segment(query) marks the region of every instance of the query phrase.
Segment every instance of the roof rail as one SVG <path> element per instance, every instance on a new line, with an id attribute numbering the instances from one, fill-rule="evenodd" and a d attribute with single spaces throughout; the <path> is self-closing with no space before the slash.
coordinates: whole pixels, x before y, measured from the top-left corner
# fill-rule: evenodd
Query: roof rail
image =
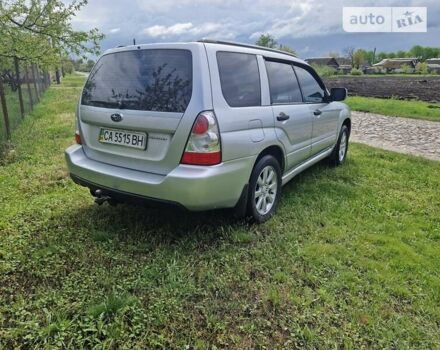
<path id="1" fill-rule="evenodd" d="M 202 39 L 197 41 L 203 43 L 208 43 L 225 45 L 241 47 L 250 48 L 267 51 L 283 54 L 288 55 L 293 57 L 297 57 L 295 54 L 288 52 L 276 49 L 261 46 L 249 44 L 234 42 L 217 40 L 209 39 Z"/>

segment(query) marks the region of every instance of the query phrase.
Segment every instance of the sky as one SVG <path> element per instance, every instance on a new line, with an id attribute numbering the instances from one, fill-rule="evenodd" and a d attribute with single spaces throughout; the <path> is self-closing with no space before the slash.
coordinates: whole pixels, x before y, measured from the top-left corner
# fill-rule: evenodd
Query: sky
<path id="1" fill-rule="evenodd" d="M 311 0 L 131 0 L 89 0 L 89 2 L 73 20 L 74 29 L 86 30 L 97 27 L 107 36 L 102 42 L 102 51 L 121 45 L 130 45 L 135 37 L 137 43 L 174 42 L 194 41 L 203 38 L 235 41 L 247 43 L 254 43 L 261 33 L 269 33 L 276 37 L 278 42 L 294 49 L 301 58 L 325 56 L 330 52 L 338 52 L 342 55 L 345 48 L 350 47 L 388 51 L 407 50 L 416 45 L 440 47 L 440 0 L 403 0 L 399 1 L 389 0 L 329 0 L 323 1 Z M 342 10 L 344 6 L 420 6 L 427 7 L 428 26 L 426 33 L 346 33 L 342 27 Z"/>

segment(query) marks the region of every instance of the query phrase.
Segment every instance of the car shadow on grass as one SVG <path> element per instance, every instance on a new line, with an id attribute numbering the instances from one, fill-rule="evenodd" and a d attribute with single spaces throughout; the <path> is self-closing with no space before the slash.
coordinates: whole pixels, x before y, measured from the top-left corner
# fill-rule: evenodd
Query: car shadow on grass
<path id="1" fill-rule="evenodd" d="M 100 206 L 92 203 L 94 198 L 90 197 L 90 202 L 73 211 L 69 217 L 64 219 L 72 222 L 71 224 L 81 228 L 86 235 L 90 235 L 96 241 L 116 238 L 120 241 L 146 241 L 156 244 L 172 244 L 181 241 L 196 241 L 201 244 L 212 244 L 220 240 L 228 239 L 237 232 L 249 232 L 258 231 L 263 234 L 266 230 L 269 235 L 271 228 L 266 225 L 256 225 L 248 220 L 236 218 L 232 209 L 226 209 L 196 212 L 191 212 L 175 206 L 158 203 L 130 204 L 120 204 L 113 206 L 106 203 Z M 278 212 L 272 220 L 279 220 L 285 206 L 296 205 L 290 200 L 294 197 L 296 201 L 316 199 L 316 191 L 320 191 L 319 196 L 331 195 L 331 189 L 328 189 L 328 181 L 335 181 L 338 177 L 336 168 L 329 168 L 327 161 L 322 161 L 303 172 L 283 188 L 282 198 Z M 307 210 L 307 206 L 302 206 L 301 210 Z M 353 163 L 347 166 L 353 169 Z"/>
<path id="2" fill-rule="evenodd" d="M 100 206 L 92 204 L 94 199 L 90 198 L 90 204 L 75 211 L 71 218 L 78 221 L 78 225 L 82 224 L 91 234 L 94 240 L 105 240 L 107 236 L 116 238 L 120 241 L 129 241 L 133 240 L 150 242 L 154 244 L 172 244 L 187 240 L 202 241 L 206 243 L 213 243 L 238 228 L 250 225 L 244 220 L 240 220 L 235 217 L 232 210 L 216 210 L 200 212 L 193 212 L 171 205 L 146 203 L 142 204 L 119 204 L 113 207 L 106 203 Z M 83 222 L 88 223 L 85 227 Z"/>

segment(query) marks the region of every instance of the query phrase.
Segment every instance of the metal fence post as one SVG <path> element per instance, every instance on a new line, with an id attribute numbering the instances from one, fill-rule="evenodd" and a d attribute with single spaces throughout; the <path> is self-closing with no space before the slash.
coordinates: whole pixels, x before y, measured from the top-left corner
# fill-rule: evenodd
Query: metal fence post
<path id="1" fill-rule="evenodd" d="M 33 108 L 34 103 L 33 100 L 32 92 L 30 84 L 30 77 L 28 69 L 28 67 L 26 64 L 25 70 L 26 82 L 29 96 L 30 106 L 30 110 L 34 109 Z"/>
<path id="2" fill-rule="evenodd" d="M 17 57 L 14 57 L 14 61 L 16 77 L 17 84 L 18 90 L 19 101 L 20 107 L 21 117 L 24 118 L 25 113 L 24 108 L 22 92 L 20 74 L 19 65 L 19 61 Z"/>
<path id="3" fill-rule="evenodd" d="M 2 110 L 5 124 L 6 134 L 8 140 L 10 139 L 11 135 L 10 130 L 9 117 L 7 108 L 6 104 L 6 100 L 5 95 L 3 83 L 1 78 L 0 80 L 0 101 L 2 106 Z"/>
<path id="4" fill-rule="evenodd" d="M 39 102 L 39 93 L 36 80 L 35 70 L 35 66 L 33 63 L 31 66 L 32 77 L 33 79 L 33 83 L 35 91 L 36 98 L 36 102 Z"/>
<path id="5" fill-rule="evenodd" d="M 45 90 L 44 87 L 43 81 L 41 75 L 40 67 L 37 64 L 36 66 L 37 80 L 40 93 L 40 97 L 42 95 Z"/>

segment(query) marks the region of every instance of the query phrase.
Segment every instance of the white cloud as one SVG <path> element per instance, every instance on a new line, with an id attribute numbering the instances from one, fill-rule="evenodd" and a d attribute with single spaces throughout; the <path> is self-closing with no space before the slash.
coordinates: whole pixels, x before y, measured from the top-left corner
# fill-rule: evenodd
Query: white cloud
<path id="1" fill-rule="evenodd" d="M 109 33 L 114 34 L 120 32 L 120 28 L 113 28 L 109 30 Z"/>
<path id="2" fill-rule="evenodd" d="M 401 37 L 380 35 L 348 35 L 342 31 L 342 6 L 383 6 L 383 0 L 364 0 L 362 4 L 355 0 L 233 0 L 133 0 L 129 2 L 117 0 L 93 0 L 78 13 L 73 22 L 75 28 L 85 30 L 96 27 L 108 34 L 101 45 L 104 49 L 118 45 L 131 43 L 134 37 L 141 43 L 168 41 L 188 41 L 206 37 L 217 39 L 234 40 L 253 43 L 261 33 L 269 33 L 275 36 L 278 42 L 293 47 L 300 53 L 302 47 L 309 47 L 308 55 L 318 55 L 322 52 L 340 50 L 349 45 L 358 47 L 363 46 L 368 48 L 376 47 L 380 50 L 392 50 L 396 47 L 406 49 L 416 44 L 427 46 L 436 45 L 436 39 L 440 32 L 440 0 L 405 0 L 386 0 L 386 6 L 428 6 L 428 34 Z M 125 19 L 121 22 L 114 23 L 115 17 Z M 116 26 L 121 27 L 119 32 L 114 31 Z"/>
<path id="3" fill-rule="evenodd" d="M 231 5 L 234 4 L 234 0 L 162 0 L 158 1 L 140 0 L 136 1 L 138 7 L 145 11 L 152 13 L 167 13 L 171 10 L 175 10 L 179 8 L 183 9 L 191 7 L 192 8 L 196 8 L 200 6 L 211 6 L 215 7 L 227 4 Z"/>
<path id="4" fill-rule="evenodd" d="M 144 29 L 143 32 L 148 35 L 152 37 L 164 37 L 176 35 L 180 35 L 185 33 L 189 30 L 193 28 L 193 24 L 189 22 L 187 23 L 177 23 L 171 26 L 155 25 Z"/>
<path id="5" fill-rule="evenodd" d="M 336 6 L 337 0 L 335 2 L 333 8 L 315 0 L 309 0 L 301 3 L 292 3 L 287 11 L 277 19 L 273 19 L 265 29 L 255 32 L 250 35 L 250 39 L 255 39 L 262 33 L 269 33 L 278 38 L 301 38 L 305 37 L 326 35 L 330 32 L 338 32 L 342 31 L 341 22 L 341 15 L 336 15 L 335 12 L 336 9 L 342 13 L 342 4 Z"/>
<path id="6" fill-rule="evenodd" d="M 181 37 L 182 36 L 188 37 L 191 36 L 191 37 L 207 35 L 221 30 L 221 25 L 217 23 L 205 23 L 199 26 L 195 26 L 190 22 L 185 23 L 177 23 L 171 26 L 157 25 L 151 26 L 144 29 L 143 33 L 151 37 L 159 37 L 163 38 L 175 36 Z"/>

